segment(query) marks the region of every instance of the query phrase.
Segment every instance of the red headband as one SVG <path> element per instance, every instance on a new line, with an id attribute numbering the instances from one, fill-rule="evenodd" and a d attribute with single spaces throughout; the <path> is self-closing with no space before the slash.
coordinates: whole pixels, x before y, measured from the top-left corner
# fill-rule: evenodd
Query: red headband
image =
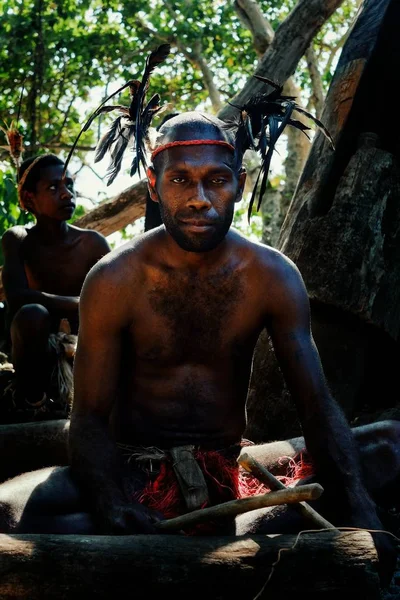
<path id="1" fill-rule="evenodd" d="M 235 149 L 233 145 L 225 141 L 220 140 L 200 139 L 198 140 L 194 140 L 176 141 L 167 143 L 156 148 L 153 152 L 151 156 L 152 160 L 161 152 L 172 147 L 179 146 L 206 145 L 214 145 L 223 146 L 229 148 L 233 152 L 235 152 Z"/>

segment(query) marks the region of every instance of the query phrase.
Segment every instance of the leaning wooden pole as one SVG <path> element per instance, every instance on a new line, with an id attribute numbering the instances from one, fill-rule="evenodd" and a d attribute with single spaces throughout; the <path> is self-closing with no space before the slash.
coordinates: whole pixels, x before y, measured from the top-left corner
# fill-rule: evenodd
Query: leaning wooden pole
<path id="1" fill-rule="evenodd" d="M 171 597 L 175 600 L 187 599 L 228 600 L 236 599 L 253 600 L 262 589 L 261 598 L 274 598 L 305 597 L 309 600 L 336 599 L 345 593 L 347 597 L 359 597 L 365 600 L 378 600 L 380 596 L 379 581 L 376 571 L 376 554 L 371 535 L 366 532 L 329 532 L 304 533 L 298 540 L 296 535 L 225 537 L 189 537 L 176 535 L 132 536 L 22 535 L 0 535 L 0 599 L 5 600 L 70 600 L 80 597 L 93 599 L 134 598 L 150 600 Z"/>

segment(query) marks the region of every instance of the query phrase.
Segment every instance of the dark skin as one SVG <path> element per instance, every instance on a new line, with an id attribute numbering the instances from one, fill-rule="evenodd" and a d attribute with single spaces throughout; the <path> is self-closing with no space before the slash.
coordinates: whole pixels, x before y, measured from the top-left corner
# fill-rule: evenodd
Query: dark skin
<path id="1" fill-rule="evenodd" d="M 276 355 L 301 418 L 307 447 L 319 473 L 329 472 L 328 491 L 335 490 L 336 522 L 359 527 L 382 528 L 374 506 L 363 485 L 351 432 L 341 411 L 330 395 L 310 329 L 310 313 L 308 296 L 300 274 L 293 263 L 276 250 L 250 242 L 232 230 L 211 250 L 196 252 L 185 251 L 163 226 L 100 263 L 86 282 L 82 299 L 82 315 L 93 315 L 82 320 L 76 366 L 75 402 L 70 431 L 72 468 L 83 485 L 102 492 L 94 498 L 97 513 L 111 530 L 144 531 L 152 517 L 148 510 L 127 500 L 119 476 L 114 441 L 151 446 L 169 447 L 193 443 L 208 448 L 227 446 L 240 440 L 245 427 L 245 405 L 254 348 L 261 330 L 266 327 L 271 337 Z M 160 154 L 155 168 L 149 171 L 149 186 L 152 199 L 161 203 L 164 223 L 172 219 L 193 247 L 201 248 L 214 234 L 212 222 L 230 211 L 234 202 L 241 198 L 246 175 L 234 173 L 230 168 L 232 158 L 228 150 L 215 146 L 200 147 L 174 147 Z M 122 337 L 128 352 L 122 362 Z M 118 285 L 120 301 L 116 307 L 115 290 Z M 89 441 L 84 432 L 90 429 L 94 435 Z M 99 461 L 99 448 L 104 448 L 103 459 Z M 113 412 L 111 436 L 108 426 Z M 100 376 L 105 369 L 107 373 L 106 381 Z"/>
<path id="2" fill-rule="evenodd" d="M 232 153 L 222 146 L 173 147 L 159 154 L 149 174 L 149 188 L 152 200 L 160 203 L 164 224 L 116 250 L 97 263 L 85 281 L 80 302 L 80 331 L 75 366 L 74 404 L 70 424 L 70 468 L 65 470 L 65 487 L 60 483 L 61 471 L 54 473 L 59 498 L 65 499 L 71 488 L 71 476 L 86 501 L 87 523 L 66 530 L 124 534 L 157 532 L 154 523 L 160 516 L 130 498 L 130 483 L 125 476 L 116 443 L 170 448 L 178 445 L 193 444 L 212 449 L 226 447 L 240 441 L 246 425 L 245 407 L 253 353 L 260 332 L 266 327 L 302 422 L 306 446 L 313 459 L 318 476 L 330 499 L 335 491 L 335 524 L 381 529 L 374 505 L 363 484 L 353 436 L 339 407 L 329 392 L 310 329 L 310 307 L 304 283 L 296 266 L 277 250 L 250 241 L 229 227 L 235 202 L 240 201 L 246 173 L 234 171 Z M 195 132 L 196 139 L 224 139 L 222 133 L 202 123 Z M 194 130 L 182 127 L 164 141 L 190 139 Z M 279 532 L 280 524 L 260 522 L 259 532 Z M 388 557 L 391 550 L 384 536 L 377 541 L 383 556 Z M 32 483 L 28 481 L 26 488 L 32 498 Z M 48 471 L 39 477 L 51 481 Z M 76 516 L 76 497 L 71 512 Z M 326 504 L 326 517 L 333 505 Z M 245 532 L 238 518 L 238 531 Z"/>
<path id="3" fill-rule="evenodd" d="M 17 389 L 29 402 L 34 403 L 42 397 L 47 386 L 49 362 L 47 342 L 49 333 L 57 331 L 61 318 L 67 318 L 71 326 L 71 332 L 77 335 L 79 322 L 78 310 L 80 293 L 85 277 L 92 266 L 111 249 L 103 235 L 93 231 L 80 229 L 67 223 L 75 211 L 75 198 L 72 179 L 68 176 L 62 181 L 63 164 L 43 168 L 34 191 L 22 190 L 24 206 L 35 215 L 36 223 L 32 228 L 17 226 L 6 231 L 1 239 L 4 256 L 3 283 L 9 311 L 8 316 L 11 335 L 12 358 L 16 371 Z"/>

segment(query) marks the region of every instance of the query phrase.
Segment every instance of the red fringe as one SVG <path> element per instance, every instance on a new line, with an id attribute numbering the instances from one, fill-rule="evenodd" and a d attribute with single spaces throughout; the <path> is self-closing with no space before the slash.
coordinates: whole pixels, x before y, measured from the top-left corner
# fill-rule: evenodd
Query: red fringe
<path id="1" fill-rule="evenodd" d="M 253 476 L 237 465 L 236 458 L 232 459 L 227 458 L 216 451 L 196 451 L 195 457 L 203 471 L 208 487 L 210 501 L 201 508 L 203 508 L 236 499 L 270 492 L 268 487 L 262 484 Z M 161 512 L 166 519 L 177 517 L 187 512 L 183 498 L 171 463 L 165 459 L 160 466 L 160 471 L 155 481 L 150 481 L 144 489 L 136 495 L 135 499 L 149 508 Z M 313 474 L 312 466 L 305 458 L 303 454 L 299 454 L 296 458 L 290 459 L 286 476 L 276 476 L 285 486 L 292 487 L 300 480 Z M 198 525 L 193 530 L 185 532 L 189 535 L 213 533 L 214 524 Z"/>

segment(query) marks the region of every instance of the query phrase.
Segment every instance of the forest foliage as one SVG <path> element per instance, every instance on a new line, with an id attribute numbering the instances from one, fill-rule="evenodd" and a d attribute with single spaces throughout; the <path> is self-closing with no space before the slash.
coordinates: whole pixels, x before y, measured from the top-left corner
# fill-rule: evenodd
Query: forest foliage
<path id="1" fill-rule="evenodd" d="M 24 136 L 24 158 L 46 151 L 54 152 L 64 158 L 85 120 L 102 99 L 117 89 L 122 82 L 140 77 L 147 54 L 158 44 L 166 42 L 172 44 L 172 57 L 152 76 L 151 89 L 162 91 L 162 101 L 167 102 L 173 111 L 191 110 L 201 108 L 216 113 L 244 84 L 254 71 L 260 57 L 256 47 L 253 33 L 240 18 L 240 1 L 228 2 L 221 0 L 90 0 L 0 0 L 0 60 L 1 68 L 0 125 L 4 128 L 14 122 Z M 356 11 L 355 0 L 344 0 L 313 40 L 312 48 L 323 91 L 327 91 L 339 53 Z M 15 172 L 5 147 L 8 141 L 0 131 L 0 236 L 9 226 L 26 222 L 29 216 L 19 210 L 15 188 Z M 258 5 L 268 26 L 274 31 L 296 5 L 296 0 L 259 0 Z M 76 153 L 77 171 L 84 169 L 87 153 L 94 148 L 107 123 L 107 116 L 97 120 L 82 137 Z M 313 110 L 313 81 L 306 61 L 302 59 L 295 74 L 295 80 L 301 91 L 303 104 Z M 15 123 L 21 92 L 22 98 L 20 119 Z M 129 101 L 125 92 L 118 101 L 124 105 Z"/>

